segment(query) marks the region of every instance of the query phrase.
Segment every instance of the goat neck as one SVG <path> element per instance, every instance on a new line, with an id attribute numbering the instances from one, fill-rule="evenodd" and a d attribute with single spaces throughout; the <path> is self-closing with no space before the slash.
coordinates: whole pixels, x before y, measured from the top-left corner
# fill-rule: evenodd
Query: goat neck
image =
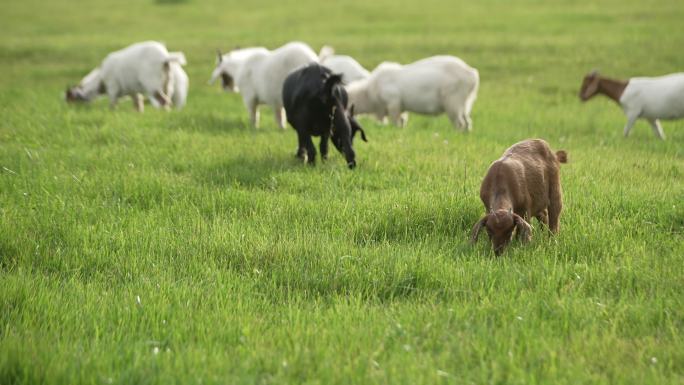
<path id="1" fill-rule="evenodd" d="M 599 81 L 597 93 L 603 94 L 613 100 L 619 104 L 622 95 L 629 82 L 627 81 L 600 77 Z"/>

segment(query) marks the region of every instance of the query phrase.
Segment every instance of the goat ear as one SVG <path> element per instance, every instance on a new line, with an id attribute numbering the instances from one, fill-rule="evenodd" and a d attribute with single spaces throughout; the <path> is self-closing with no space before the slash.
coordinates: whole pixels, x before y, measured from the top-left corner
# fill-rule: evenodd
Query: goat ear
<path id="1" fill-rule="evenodd" d="M 329 99 L 327 99 L 336 97 L 333 94 L 334 86 L 341 82 L 341 75 L 337 74 L 332 74 L 324 80 L 324 87 L 323 91 L 324 95 L 324 102 L 328 103 Z"/>
<path id="2" fill-rule="evenodd" d="M 367 138 L 363 129 L 361 128 L 359 128 L 361 135 L 361 137 L 364 142 L 368 142 Z"/>
<path id="3" fill-rule="evenodd" d="M 529 223 L 524 220 L 523 218 L 516 214 L 513 214 L 516 227 L 517 231 L 520 235 L 521 238 L 524 243 L 531 241 L 531 235 L 532 229 Z"/>
<path id="4" fill-rule="evenodd" d="M 330 91 L 334 85 L 341 83 L 342 79 L 342 75 L 340 74 L 330 74 L 325 81 L 325 89 L 327 94 L 330 94 L 329 90 Z"/>
<path id="5" fill-rule="evenodd" d="M 556 156 L 557 160 L 561 163 L 567 163 L 568 159 L 567 156 L 567 152 L 563 150 L 560 150 L 556 152 Z"/>
<path id="6" fill-rule="evenodd" d="M 476 243 L 479 236 L 479 234 L 481 230 L 486 224 L 488 216 L 485 216 L 479 220 L 473 227 L 471 232 L 470 243 L 472 244 Z"/>
<path id="7" fill-rule="evenodd" d="M 355 135 L 356 131 L 359 131 L 361 136 L 361 138 L 364 142 L 368 142 L 364 131 L 361 127 L 357 125 L 356 129 L 353 131 L 352 136 L 352 137 Z"/>

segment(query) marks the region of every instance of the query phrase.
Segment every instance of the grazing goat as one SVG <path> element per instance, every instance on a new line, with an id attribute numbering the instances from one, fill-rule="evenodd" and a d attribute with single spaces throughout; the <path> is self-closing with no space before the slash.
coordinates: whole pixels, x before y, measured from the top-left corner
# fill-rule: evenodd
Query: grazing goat
<path id="1" fill-rule="evenodd" d="M 565 151 L 552 152 L 547 142 L 539 139 L 521 141 L 507 149 L 503 156 L 492 163 L 481 185 L 480 197 L 488 213 L 476 223 L 472 229 L 471 242 L 475 243 L 482 228 L 486 228 L 496 255 L 500 255 L 506 245 L 510 242 L 514 230 L 517 229 L 517 236 L 525 242 L 531 239 L 531 227 L 528 222 L 533 215 L 554 233 L 559 232 L 559 219 L 562 208 L 562 193 L 560 181 L 560 163 L 567 163 L 567 155 Z"/>
<path id="2" fill-rule="evenodd" d="M 614 80 L 599 75 L 596 70 L 584 77 L 579 96 L 582 101 L 586 101 L 598 94 L 603 94 L 619 104 L 627 117 L 627 122 L 624 128 L 624 134 L 626 138 L 638 118 L 646 119 L 650 124 L 655 135 L 661 139 L 666 139 L 659 119 L 670 120 L 684 118 L 684 73 L 678 73 L 652 78 L 640 77 L 627 80 Z"/>
<path id="3" fill-rule="evenodd" d="M 381 121 L 388 115 L 391 123 L 403 127 L 407 122 L 402 116 L 403 111 L 432 115 L 446 113 L 455 127 L 469 131 L 473 128 L 470 113 L 476 98 L 479 85 L 479 73 L 460 59 L 452 56 L 434 56 L 406 65 L 388 62 L 382 63 L 373 70 L 369 78 L 356 81 L 347 86 L 350 102 L 356 107 L 357 113 L 372 113 Z"/>
<path id="4" fill-rule="evenodd" d="M 347 112 L 348 97 L 342 83 L 342 76 L 338 74 L 333 74 L 331 70 L 316 63 L 311 64 L 295 71 L 286 78 L 283 86 L 282 97 L 288 121 L 297 132 L 298 144 L 297 156 L 312 165 L 315 163 L 316 152 L 311 136 L 321 136 L 320 151 L 323 159 L 327 159 L 328 149 L 328 139 L 331 138 L 334 146 L 345 156 L 349 169 L 356 167 L 355 153 L 352 145 L 355 134 L 359 131 L 363 140 L 367 141 L 364 131 L 353 116 L 353 107 Z"/>
<path id="5" fill-rule="evenodd" d="M 160 106 L 168 109 L 172 104 L 180 108 L 186 102 L 188 79 L 181 66 L 186 64 L 185 57 L 182 52 L 173 52 L 169 53 L 164 45 L 157 42 L 149 41 L 133 44 L 123 49 L 109 54 L 98 67 L 93 70 L 76 86 L 68 88 L 65 95 L 67 102 L 88 102 L 105 93 L 109 98 L 111 107 L 115 106 L 119 98 L 125 96 L 131 96 L 138 111 L 143 111 L 143 96 L 147 96 L 155 107 Z"/>
<path id="6" fill-rule="evenodd" d="M 223 55 L 219 52 L 217 65 L 212 74 L 210 84 L 220 77 L 225 91 L 239 92 L 249 113 L 251 123 L 255 127 L 259 127 L 259 115 L 258 106 L 262 104 L 268 104 L 274 111 L 276 124 L 281 128 L 285 129 L 285 118 L 283 113 L 282 89 L 285 78 L 294 70 L 313 62 L 318 62 L 318 57 L 307 44 L 299 42 L 292 42 L 272 51 L 260 47 L 237 49 Z"/>
<path id="7" fill-rule="evenodd" d="M 344 55 L 335 55 L 335 52 L 333 48 L 329 46 L 323 46 L 319 54 L 319 59 L 320 63 L 330 69 L 335 73 L 339 73 L 343 75 L 342 80 L 344 84 L 349 84 L 354 81 L 368 78 L 371 73 L 367 70 L 352 57 Z"/>

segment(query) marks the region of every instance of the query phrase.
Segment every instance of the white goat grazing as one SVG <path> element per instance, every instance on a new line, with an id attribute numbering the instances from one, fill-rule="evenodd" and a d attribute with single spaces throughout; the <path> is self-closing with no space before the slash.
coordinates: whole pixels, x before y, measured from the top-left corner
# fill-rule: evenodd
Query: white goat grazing
<path id="1" fill-rule="evenodd" d="M 335 73 L 344 75 L 342 79 L 344 84 L 349 84 L 354 81 L 368 78 L 370 76 L 370 72 L 354 59 L 352 57 L 344 55 L 335 55 L 335 52 L 333 48 L 329 46 L 323 46 L 319 54 L 320 64 L 330 69 Z"/>
<path id="2" fill-rule="evenodd" d="M 318 58 L 311 48 L 302 42 L 292 42 L 270 52 L 265 48 L 259 47 L 234 50 L 222 56 L 219 52 L 217 65 L 212 74 L 210 84 L 220 77 L 223 89 L 227 91 L 239 92 L 249 113 L 251 122 L 254 127 L 258 127 L 259 123 L 258 105 L 263 104 L 269 105 L 274 111 L 276 123 L 280 128 L 285 128 L 285 114 L 283 109 L 282 94 L 284 80 L 292 71 L 312 62 L 318 62 Z"/>
<path id="3" fill-rule="evenodd" d="M 616 80 L 603 77 L 595 71 L 585 76 L 579 95 L 583 102 L 598 94 L 603 94 L 619 103 L 628 119 L 624 129 L 624 137 L 628 136 L 631 129 L 638 118 L 646 119 L 652 127 L 654 134 L 661 139 L 666 139 L 659 119 L 672 120 L 684 118 L 684 73 L 678 73 L 652 78 L 640 77 L 627 80 Z"/>
<path id="4" fill-rule="evenodd" d="M 401 116 L 403 111 L 415 112 L 420 114 L 435 115 L 446 113 L 454 126 L 470 131 L 472 127 L 470 114 L 479 86 L 479 73 L 460 59 L 452 56 L 434 56 L 406 65 L 388 62 L 381 63 L 371 74 L 369 78 L 351 83 L 347 88 L 350 104 L 354 105 L 357 113 L 371 113 L 376 115 L 378 119 L 383 120 L 385 116 L 389 116 L 390 121 L 396 125 L 403 126 L 406 122 Z"/>
<path id="5" fill-rule="evenodd" d="M 103 94 L 108 95 L 111 107 L 115 106 L 119 98 L 125 96 L 131 96 L 138 111 L 143 111 L 143 95 L 148 97 L 154 106 L 161 106 L 168 109 L 172 103 L 179 107 L 186 102 L 188 79 L 181 66 L 186 64 L 185 56 L 180 52 L 173 52 L 169 53 L 164 45 L 157 42 L 149 41 L 133 44 L 123 49 L 109 54 L 103 61 L 99 67 L 91 71 L 77 86 L 69 88 L 66 92 L 66 98 L 68 102 L 90 101 Z M 174 96 L 175 89 L 178 94 Z"/>

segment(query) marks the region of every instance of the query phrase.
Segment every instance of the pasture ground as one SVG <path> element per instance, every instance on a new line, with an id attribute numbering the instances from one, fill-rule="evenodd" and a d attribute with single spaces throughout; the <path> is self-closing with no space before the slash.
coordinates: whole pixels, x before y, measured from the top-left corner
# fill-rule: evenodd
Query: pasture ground
<path id="1" fill-rule="evenodd" d="M 520 1 L 261 1 L 47 1 L 4 1 L 0 15 L 0 204 L 0 384 L 220 384 L 239 383 L 366 384 L 370 383 L 537 384 L 682 384 L 684 376 L 684 121 L 664 123 L 667 141 L 657 141 L 646 122 L 639 122 L 628 139 L 622 138 L 622 110 L 604 97 L 582 105 L 576 96 L 582 76 L 594 67 L 616 77 L 665 74 L 684 70 L 684 6 L 680 0 Z M 363 119 L 370 143 L 356 142 L 359 167 L 351 173 L 336 152 L 327 163 L 307 168 L 294 159 L 295 131 L 276 129 L 268 109 L 262 110 L 262 129 L 251 129 L 240 98 L 205 84 L 214 65 L 214 49 L 256 45 L 274 47 L 291 40 L 304 40 L 315 49 L 329 43 L 371 69 L 384 59 L 405 62 L 440 53 L 456 54 L 480 71 L 482 83 L 473 114 L 474 130 L 469 136 L 455 131 L 445 118 L 411 117 L 408 128 L 399 129 Z M 565 206 L 559 237 L 548 237 L 535 221 L 533 242 L 495 258 L 484 239 L 474 247 L 467 243 L 469 231 L 484 211 L 477 192 L 486 168 L 513 142 L 536 136 L 569 153 L 570 163 L 562 167 Z M 105 99 L 88 106 L 67 106 L 61 99 L 65 85 L 75 83 L 111 51 L 146 39 L 158 39 L 187 54 L 191 89 L 186 110 L 136 114 L 128 100 L 111 112 Z"/>

